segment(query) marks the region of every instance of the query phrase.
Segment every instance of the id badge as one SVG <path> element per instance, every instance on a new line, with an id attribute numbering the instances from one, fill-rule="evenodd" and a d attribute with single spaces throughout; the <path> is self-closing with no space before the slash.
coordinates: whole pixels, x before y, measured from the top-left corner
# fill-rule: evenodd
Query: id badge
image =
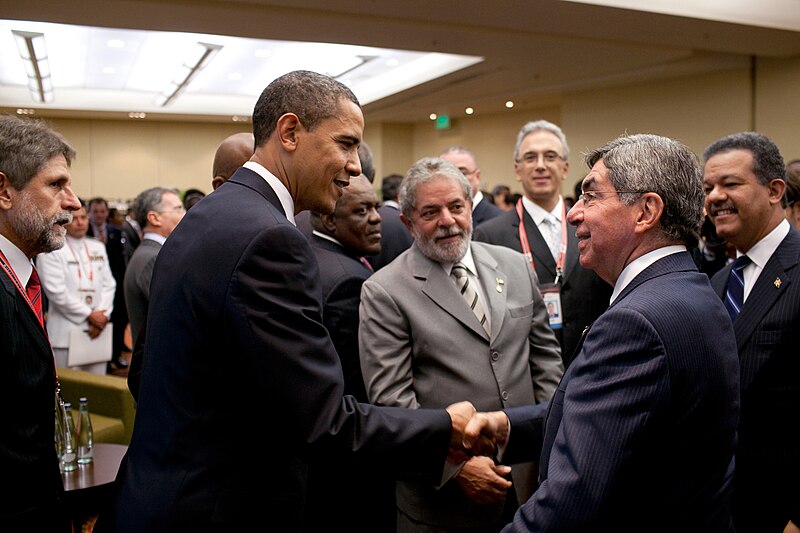
<path id="1" fill-rule="evenodd" d="M 95 309 L 96 305 L 95 304 L 95 291 L 91 289 L 79 289 L 79 293 L 82 301 L 88 306 L 92 309 Z"/>
<path id="2" fill-rule="evenodd" d="M 560 329 L 563 325 L 563 319 L 560 296 L 560 284 L 549 283 L 551 284 L 543 284 L 539 287 L 548 313 L 549 323 L 551 329 Z"/>

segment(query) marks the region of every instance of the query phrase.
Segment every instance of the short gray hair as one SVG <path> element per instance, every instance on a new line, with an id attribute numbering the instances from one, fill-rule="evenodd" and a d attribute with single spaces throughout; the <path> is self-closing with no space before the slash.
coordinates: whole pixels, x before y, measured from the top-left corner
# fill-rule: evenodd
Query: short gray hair
<path id="1" fill-rule="evenodd" d="M 696 155 L 683 144 L 673 139 L 650 134 L 639 134 L 619 137 L 602 147 L 594 150 L 587 155 L 585 160 L 590 169 L 601 158 L 608 170 L 608 178 L 617 191 L 636 191 L 641 194 L 651 192 L 658 194 L 664 203 L 664 211 L 660 220 L 661 231 L 668 240 L 683 242 L 692 247 L 697 241 L 703 217 L 704 196 L 702 170 Z M 620 201 L 630 206 L 636 200 L 637 194 L 620 193 Z"/>
<path id="2" fill-rule="evenodd" d="M 157 211 L 162 207 L 163 197 L 165 193 L 172 193 L 179 196 L 179 191 L 176 189 L 172 189 L 160 187 L 152 187 L 141 192 L 134 201 L 132 208 L 136 217 L 136 221 L 143 230 L 148 225 L 147 218 L 147 213 L 151 211 Z"/>
<path id="3" fill-rule="evenodd" d="M 6 175 L 14 188 L 21 191 L 36 174 L 40 172 L 53 157 L 63 155 L 69 167 L 76 154 L 74 150 L 61 135 L 50 128 L 44 121 L 18 117 L 11 115 L 0 115 L 0 171 Z"/>
<path id="4" fill-rule="evenodd" d="M 565 162 L 569 157 L 569 147 L 565 136 L 560 127 L 546 120 L 538 120 L 526 123 L 518 133 L 514 153 L 514 162 L 520 162 L 519 151 L 522 143 L 528 135 L 537 131 L 546 131 L 551 133 L 557 137 L 562 145 L 563 151 L 562 157 Z"/>
<path id="5" fill-rule="evenodd" d="M 425 157 L 414 163 L 401 183 L 399 194 L 399 202 L 402 213 L 410 220 L 413 213 L 416 208 L 417 196 L 417 189 L 421 185 L 440 178 L 449 178 L 455 180 L 464 192 L 466 198 L 472 201 L 471 186 L 463 174 L 453 163 L 438 157 Z"/>

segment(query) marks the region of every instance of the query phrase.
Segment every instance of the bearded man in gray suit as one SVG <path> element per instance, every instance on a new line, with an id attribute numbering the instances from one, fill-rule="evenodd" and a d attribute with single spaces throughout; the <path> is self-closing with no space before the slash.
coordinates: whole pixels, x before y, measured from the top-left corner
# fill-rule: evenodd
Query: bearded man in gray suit
<path id="1" fill-rule="evenodd" d="M 360 357 L 368 396 L 373 403 L 411 408 L 442 407 L 456 398 L 469 399 L 480 411 L 549 401 L 563 372 L 559 345 L 547 322 L 547 314 L 534 272 L 521 253 L 502 247 L 472 241 L 472 204 L 470 184 L 455 165 L 440 158 L 423 158 L 410 169 L 400 189 L 401 217 L 416 239 L 412 247 L 367 280 L 362 287 L 359 336 Z M 493 531 L 535 490 L 536 464 L 498 465 L 490 458 L 472 458 L 459 469 L 446 470 L 438 487 L 412 478 L 397 481 L 398 531 Z"/>

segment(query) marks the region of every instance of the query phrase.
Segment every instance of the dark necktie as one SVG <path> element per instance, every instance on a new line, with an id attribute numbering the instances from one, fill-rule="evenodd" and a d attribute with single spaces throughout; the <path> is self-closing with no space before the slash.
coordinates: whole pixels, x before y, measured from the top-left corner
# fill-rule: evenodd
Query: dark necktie
<path id="1" fill-rule="evenodd" d="M 724 303 L 732 320 L 735 321 L 743 305 L 744 289 L 743 270 L 751 263 L 751 259 L 744 254 L 735 260 L 729 274 L 727 289 Z"/>
<path id="2" fill-rule="evenodd" d="M 42 290 L 39 276 L 35 268 L 34 268 L 31 273 L 30 277 L 26 286 L 26 292 L 28 297 L 40 323 L 44 328 L 44 322 L 42 300 Z"/>
<path id="3" fill-rule="evenodd" d="M 483 306 L 480 301 L 477 292 L 470 282 L 466 266 L 461 263 L 457 263 L 452 267 L 451 274 L 455 279 L 457 287 L 460 292 L 486 332 L 490 335 L 490 332 L 486 316 Z"/>

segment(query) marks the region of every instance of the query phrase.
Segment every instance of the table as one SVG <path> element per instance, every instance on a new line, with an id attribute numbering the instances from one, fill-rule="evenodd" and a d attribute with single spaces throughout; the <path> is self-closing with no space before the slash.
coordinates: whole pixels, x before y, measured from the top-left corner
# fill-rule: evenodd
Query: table
<path id="1" fill-rule="evenodd" d="M 128 447 L 120 444 L 104 443 L 95 443 L 94 448 L 94 459 L 92 463 L 85 465 L 79 465 L 75 471 L 62 473 L 62 479 L 65 491 L 64 500 L 71 514 L 75 531 L 82 531 L 82 525 L 98 515 L 101 510 L 109 508 L 113 505 L 114 489 L 114 483 L 122 460 Z"/>

